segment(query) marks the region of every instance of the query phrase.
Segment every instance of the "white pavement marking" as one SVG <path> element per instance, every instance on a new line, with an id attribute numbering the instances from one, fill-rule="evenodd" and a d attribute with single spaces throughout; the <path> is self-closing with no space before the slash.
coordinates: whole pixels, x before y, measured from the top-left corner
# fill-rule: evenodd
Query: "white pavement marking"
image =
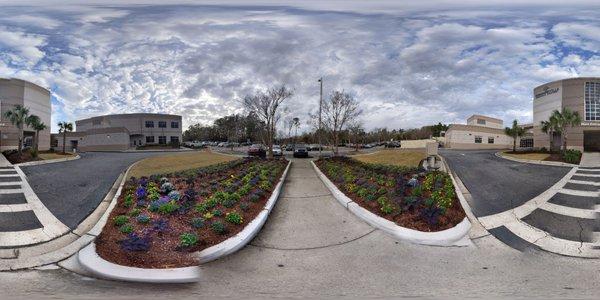
<path id="1" fill-rule="evenodd" d="M 3 177 L 17 177 L 20 175 L 16 174 L 0 174 L 0 178 Z"/>
<path id="2" fill-rule="evenodd" d="M 0 240 L 2 246 L 24 246 L 44 242 L 53 238 L 45 232 L 43 228 L 39 228 L 37 229 L 27 230 L 23 231 L 7 232 L 0 232 Z"/>
<path id="3" fill-rule="evenodd" d="M 20 189 L 0 189 L 0 194 L 19 194 L 23 193 L 23 189 L 22 188 Z"/>
<path id="4" fill-rule="evenodd" d="M 571 241 L 554 237 L 547 232 L 541 230 L 519 220 L 517 220 L 503 225 L 511 231 L 511 232 L 530 243 L 534 244 L 544 250 L 551 252 L 569 256 L 593 258 L 600 258 L 600 249 L 595 249 L 596 244 L 592 243 Z"/>
<path id="5" fill-rule="evenodd" d="M 44 231 L 52 235 L 53 238 L 67 233 L 70 229 L 60 221 L 48 210 L 37 196 L 30 186 L 26 179 L 26 177 L 22 170 L 17 166 L 15 168 L 22 179 L 22 188 L 28 203 L 31 205 L 34 212 L 40 222 L 44 227 Z"/>
<path id="6" fill-rule="evenodd" d="M 577 180 L 572 180 L 574 179 L 567 181 L 570 183 L 586 185 L 600 186 L 600 182 L 587 181 Z"/>
<path id="7" fill-rule="evenodd" d="M 518 207 L 496 214 L 478 218 L 483 226 L 487 229 L 492 229 L 503 225 L 506 223 L 520 219 L 526 216 L 545 203 L 563 188 L 565 185 L 577 170 L 577 168 L 572 168 L 564 177 L 551 187 L 537 196 Z"/>
<path id="8" fill-rule="evenodd" d="M 575 176 L 591 177 L 595 177 L 596 178 L 600 177 L 600 174 L 596 174 L 582 173 L 575 173 Z"/>
<path id="9" fill-rule="evenodd" d="M 4 205 L 0 205 L 0 212 L 16 212 L 27 211 L 32 210 L 30 205 L 28 203 L 25 203 L 21 204 L 16 204 Z"/>
<path id="10" fill-rule="evenodd" d="M 21 185 L 21 181 L 17 181 L 19 182 L 0 182 L 0 186 L 18 185 Z"/>
<path id="11" fill-rule="evenodd" d="M 54 216 L 43 204 L 32 189 L 27 181 L 26 176 L 20 168 L 16 166 L 14 168 L 21 180 L 20 184 L 22 188 L 18 189 L 0 190 L 1 194 L 14 193 L 23 193 L 27 202 L 28 208 L 33 211 L 38 220 L 43 227 L 38 229 L 21 231 L 7 232 L 0 232 L 0 247 L 6 247 L 23 246 L 47 241 L 67 233 L 70 229 Z M 10 205 L 10 209 L 18 208 L 25 208 L 21 206 Z"/>
<path id="12" fill-rule="evenodd" d="M 559 193 L 577 196 L 590 197 L 600 197 L 600 192 L 588 191 L 584 191 L 569 189 L 564 189 L 564 188 L 560 190 Z"/>
<path id="13" fill-rule="evenodd" d="M 547 211 L 558 214 L 578 218 L 595 220 L 597 216 L 596 210 L 581 209 L 577 208 L 569 207 L 546 202 L 540 208 Z"/>

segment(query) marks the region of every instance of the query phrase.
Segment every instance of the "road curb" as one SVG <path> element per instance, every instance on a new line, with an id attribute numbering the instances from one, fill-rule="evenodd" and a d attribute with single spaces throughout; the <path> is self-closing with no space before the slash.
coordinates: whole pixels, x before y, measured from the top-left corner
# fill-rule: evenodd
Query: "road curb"
<path id="1" fill-rule="evenodd" d="M 77 156 L 71 157 L 54 159 L 48 160 L 44 160 L 28 162 L 22 163 L 14 164 L 14 166 L 24 167 L 25 166 L 34 166 L 47 164 L 54 163 L 64 162 L 69 161 L 76 160 L 81 158 L 80 155 L 75 155 Z"/>
<path id="2" fill-rule="evenodd" d="M 74 229 L 69 231 L 64 234 L 53 239 L 40 244 L 17 248 L 17 251 L 24 252 L 32 252 L 40 254 L 22 258 L 16 258 L 12 261 L 4 260 L 4 264 L 0 266 L 0 270 L 17 270 L 30 268 L 53 264 L 67 259 L 72 256 L 76 255 L 78 251 L 90 244 L 100 232 L 111 210 L 114 205 L 111 205 L 114 198 L 114 194 L 121 188 L 126 179 L 125 175 L 138 162 L 134 162 L 126 171 L 121 173 L 96 209 L 89 215 Z M 50 243 L 61 246 L 57 248 L 50 246 Z M 54 248 L 49 250 L 48 248 Z"/>
<path id="3" fill-rule="evenodd" d="M 189 283 L 198 281 L 200 277 L 200 268 L 196 266 L 190 267 L 162 269 L 153 269 L 139 268 L 124 266 L 112 263 L 101 258 L 96 252 L 95 244 L 93 242 L 78 252 L 78 262 L 83 266 L 85 270 L 100 278 L 123 281 L 151 283 Z"/>
<path id="4" fill-rule="evenodd" d="M 197 252 L 197 257 L 200 263 L 206 263 L 218 259 L 235 252 L 242 248 L 252 240 L 258 233 L 266 222 L 269 215 L 277 201 L 281 192 L 282 187 L 292 162 L 290 160 L 278 183 L 272 193 L 263 210 L 241 231 L 236 235 L 218 244 Z"/>
<path id="5" fill-rule="evenodd" d="M 320 170 L 311 160 L 311 164 L 321 180 L 327 187 L 335 198 L 350 211 L 369 224 L 391 235 L 400 240 L 403 240 L 418 244 L 434 246 L 467 246 L 472 244 L 469 238 L 469 233 L 471 226 L 469 220 L 466 216 L 460 223 L 453 227 L 442 231 L 434 232 L 423 232 L 399 226 L 393 222 L 378 216 L 364 208 L 354 202 L 337 188 Z"/>
<path id="6" fill-rule="evenodd" d="M 501 155 L 501 152 L 495 152 L 494 156 L 501 158 L 512 161 L 516 162 L 532 164 L 551 166 L 566 167 L 578 167 L 579 165 L 560 162 L 550 161 L 528 160 L 524 159 L 520 159 L 512 157 L 506 156 Z"/>
<path id="7" fill-rule="evenodd" d="M 95 242 L 91 243 L 77 253 L 78 261 L 85 271 L 104 279 L 134 282 L 159 283 L 186 283 L 195 282 L 200 279 L 200 268 L 197 266 L 181 268 L 152 269 L 132 267 L 115 264 L 105 260 L 96 253 Z M 240 233 L 218 244 L 196 253 L 196 256 L 200 263 L 204 263 L 215 260 L 235 252 L 243 247 L 253 239 L 260 230 L 266 221 L 270 212 L 275 204 L 277 200 L 291 164 L 289 161 L 287 166 L 265 207 Z M 96 235 L 100 233 L 117 201 L 127 176 L 124 177 L 117 192 L 113 198 L 111 205 L 101 220 L 92 230 Z M 128 169 L 128 172 L 135 164 Z"/>

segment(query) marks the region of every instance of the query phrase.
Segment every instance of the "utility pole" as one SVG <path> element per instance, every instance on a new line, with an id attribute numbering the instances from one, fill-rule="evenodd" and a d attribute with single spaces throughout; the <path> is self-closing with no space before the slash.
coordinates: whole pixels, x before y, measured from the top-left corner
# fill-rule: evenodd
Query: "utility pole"
<path id="1" fill-rule="evenodd" d="M 319 151 L 319 158 L 323 157 L 322 156 L 322 141 L 321 137 L 322 133 L 322 108 L 323 88 L 323 81 L 322 76 L 318 81 L 320 84 L 320 91 L 319 110 L 319 126 L 318 131 Z"/>

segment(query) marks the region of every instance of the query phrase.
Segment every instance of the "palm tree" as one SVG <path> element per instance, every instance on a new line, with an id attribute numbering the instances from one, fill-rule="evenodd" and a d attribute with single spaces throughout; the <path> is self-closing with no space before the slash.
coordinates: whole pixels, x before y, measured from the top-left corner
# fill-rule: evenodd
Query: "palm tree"
<path id="1" fill-rule="evenodd" d="M 513 152 L 516 152 L 516 142 L 517 138 L 523 136 L 525 133 L 525 129 L 519 126 L 517 121 L 516 118 L 513 122 L 512 127 L 506 127 L 505 129 L 505 133 L 513 138 Z"/>
<path id="2" fill-rule="evenodd" d="M 300 119 L 298 117 L 294 117 L 292 123 L 293 121 L 293 125 L 295 128 L 294 144 L 294 148 L 295 147 L 297 135 L 298 128 L 300 124 Z"/>
<path id="3" fill-rule="evenodd" d="M 555 116 L 551 115 L 547 121 L 542 121 L 541 124 L 541 131 L 549 135 L 549 142 L 550 146 L 549 150 L 552 151 L 554 148 L 554 136 L 557 131 L 557 120 Z"/>
<path id="4" fill-rule="evenodd" d="M 555 118 L 556 122 L 556 132 L 561 133 L 562 143 L 562 150 L 563 152 L 567 150 L 567 129 L 574 126 L 580 126 L 582 121 L 582 120 L 578 112 L 570 110 L 569 108 L 563 108 L 562 111 L 554 110 L 550 118 Z"/>
<path id="5" fill-rule="evenodd" d="M 59 133 L 62 133 L 63 135 L 63 154 L 66 154 L 66 136 L 67 132 L 69 132 L 73 131 L 73 124 L 69 122 L 64 121 L 58 123 L 59 129 Z"/>
<path id="6" fill-rule="evenodd" d="M 36 131 L 35 138 L 34 153 L 37 155 L 39 143 L 39 132 L 43 130 L 47 129 L 47 125 L 43 123 L 39 117 L 35 115 L 31 115 L 28 119 L 28 126 L 32 128 L 32 129 Z"/>
<path id="7" fill-rule="evenodd" d="M 4 113 L 4 117 L 8 119 L 11 123 L 17 127 L 19 135 L 18 152 L 20 156 L 22 154 L 23 138 L 23 126 L 26 122 L 29 115 L 29 108 L 19 105 L 15 105 L 14 108 Z"/>

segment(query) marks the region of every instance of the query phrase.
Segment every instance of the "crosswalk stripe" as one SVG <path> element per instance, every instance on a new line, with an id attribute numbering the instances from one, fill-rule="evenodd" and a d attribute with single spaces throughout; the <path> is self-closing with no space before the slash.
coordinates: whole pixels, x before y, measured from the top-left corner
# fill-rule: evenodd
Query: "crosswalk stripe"
<path id="1" fill-rule="evenodd" d="M 587 197 L 600 197 L 600 192 L 588 191 L 583 191 L 568 189 L 563 188 L 558 191 L 560 193 L 571 195 Z"/>
<path id="2" fill-rule="evenodd" d="M 596 220 L 598 213 L 594 210 L 576 208 L 545 202 L 540 208 L 547 211 L 558 214 L 578 218 Z"/>
<path id="3" fill-rule="evenodd" d="M 30 205 L 28 204 L 30 203 L 24 203 L 22 204 L 14 204 L 4 205 L 0 205 L 0 212 L 14 212 L 27 211 L 32 210 Z"/>
<path id="4" fill-rule="evenodd" d="M 591 185 L 596 186 L 600 186 L 600 182 L 586 181 L 578 180 L 574 180 L 572 179 L 567 182 L 577 184 Z"/>

